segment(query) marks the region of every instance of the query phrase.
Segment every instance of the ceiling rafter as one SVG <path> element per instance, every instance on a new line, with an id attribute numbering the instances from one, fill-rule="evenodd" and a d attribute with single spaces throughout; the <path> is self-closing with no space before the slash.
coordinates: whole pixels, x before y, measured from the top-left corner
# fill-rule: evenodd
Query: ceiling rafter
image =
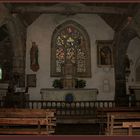
<path id="1" fill-rule="evenodd" d="M 78 13 L 93 14 L 93 13 L 100 14 L 118 14 L 125 15 L 123 14 L 127 15 L 132 14 L 136 11 L 135 10 L 127 8 L 112 7 L 102 6 L 94 6 L 78 7 L 52 7 L 38 6 L 34 6 L 28 5 L 30 6 L 21 6 L 15 7 L 12 11 L 11 9 L 11 13 L 30 13 L 28 12 L 37 13 L 43 13 L 54 14 L 58 13 L 62 14 L 67 13 L 76 13 L 74 14 Z"/>
<path id="2" fill-rule="evenodd" d="M 10 9 L 11 13 L 15 13 L 19 15 L 20 15 L 22 21 L 23 19 L 27 25 L 27 26 L 29 25 L 41 15 L 39 14 L 60 14 L 68 16 L 70 15 L 79 14 L 96 14 L 100 15 L 103 20 L 115 30 L 115 31 L 120 29 L 125 22 L 127 22 L 127 18 L 129 17 L 133 17 L 139 8 L 140 5 L 135 3 L 124 3 L 126 4 L 119 3 L 113 4 L 115 3 L 88 3 L 72 4 L 74 3 L 66 4 L 61 4 L 57 3 L 51 4 L 45 3 L 35 4 L 37 3 L 26 4 L 12 3 Z"/>

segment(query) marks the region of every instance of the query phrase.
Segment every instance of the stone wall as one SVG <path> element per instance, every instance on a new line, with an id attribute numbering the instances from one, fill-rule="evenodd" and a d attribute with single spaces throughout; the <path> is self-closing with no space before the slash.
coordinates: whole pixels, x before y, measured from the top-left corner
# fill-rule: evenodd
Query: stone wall
<path id="1" fill-rule="evenodd" d="M 30 98 L 33 99 L 39 99 L 41 98 L 40 93 L 40 89 L 43 88 L 52 88 L 52 83 L 55 78 L 50 77 L 50 67 L 51 41 L 51 37 L 53 32 L 57 26 L 63 23 L 68 20 L 73 20 L 83 26 L 89 35 L 90 40 L 91 54 L 91 65 L 92 77 L 90 78 L 82 78 L 87 81 L 87 85 L 86 88 L 96 88 L 100 91 L 99 92 L 97 99 L 108 100 L 114 99 L 114 68 L 109 67 L 107 68 L 99 68 L 97 65 L 97 47 L 96 40 L 112 40 L 114 35 L 114 32 L 112 28 L 108 25 L 106 23 L 101 17 L 95 14 L 79 14 L 67 16 L 66 15 L 54 14 L 43 14 L 37 19 L 29 26 L 27 30 L 26 59 L 26 74 L 36 74 L 36 81 L 37 79 L 36 87 L 30 87 L 29 90 Z M 30 51 L 32 44 L 33 40 L 38 45 L 39 53 L 39 64 L 40 68 L 37 72 L 33 72 L 30 68 Z"/>

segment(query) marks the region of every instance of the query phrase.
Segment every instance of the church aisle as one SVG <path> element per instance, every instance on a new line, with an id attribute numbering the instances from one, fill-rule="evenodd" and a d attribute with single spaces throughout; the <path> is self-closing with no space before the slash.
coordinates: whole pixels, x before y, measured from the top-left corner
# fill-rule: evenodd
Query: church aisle
<path id="1" fill-rule="evenodd" d="M 55 135 L 99 135 L 99 131 L 100 129 L 99 124 L 57 124 L 56 126 L 56 130 Z"/>

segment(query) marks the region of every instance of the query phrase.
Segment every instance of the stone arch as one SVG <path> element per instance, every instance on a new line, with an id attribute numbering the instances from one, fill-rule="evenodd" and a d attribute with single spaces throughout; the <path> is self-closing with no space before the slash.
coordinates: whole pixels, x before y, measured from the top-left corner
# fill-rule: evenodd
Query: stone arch
<path id="1" fill-rule="evenodd" d="M 114 38 L 114 56 L 115 78 L 115 99 L 117 103 L 117 105 L 122 106 L 120 105 L 125 105 L 125 103 L 128 103 L 128 99 L 126 93 L 126 88 L 125 65 L 125 57 L 128 47 L 129 42 L 134 38 L 139 35 L 138 32 L 139 32 L 138 28 L 135 27 L 139 26 L 135 24 L 135 19 L 136 21 L 135 17 L 132 22 L 125 28 L 119 32 L 118 32 Z"/>
<path id="2" fill-rule="evenodd" d="M 136 61 L 135 64 L 134 68 L 136 69 L 137 66 L 140 65 L 140 56 L 139 56 Z"/>
<path id="3" fill-rule="evenodd" d="M 1 52 L 0 59 L 0 64 L 2 71 L 3 75 L 2 73 L 2 82 L 5 82 L 9 80 L 10 78 L 11 73 L 12 69 L 12 59 L 11 59 L 13 55 L 13 50 L 11 46 L 12 43 L 9 36 L 8 30 L 6 26 L 6 24 L 3 24 L 0 28 L 0 35 L 1 33 L 0 40 L 0 54 Z"/>
<path id="4" fill-rule="evenodd" d="M 19 19 L 17 14 L 10 14 L 9 10 L 8 10 L 4 4 L 0 4 L 1 11 L 2 15 L 0 13 L 0 26 L 4 24 L 5 24 L 8 30 L 9 36 L 11 42 L 11 46 L 13 51 L 13 57 L 11 58 L 13 62 L 12 65 L 12 70 L 10 75 L 19 74 L 22 85 L 25 83 L 25 52 L 26 33 L 26 29 L 23 25 Z M 12 78 L 11 76 L 10 78 Z"/>

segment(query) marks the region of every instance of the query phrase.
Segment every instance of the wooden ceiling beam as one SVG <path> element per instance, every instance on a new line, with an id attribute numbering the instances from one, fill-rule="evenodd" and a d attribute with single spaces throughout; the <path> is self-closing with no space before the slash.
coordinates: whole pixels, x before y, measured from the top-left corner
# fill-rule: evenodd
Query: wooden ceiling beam
<path id="1" fill-rule="evenodd" d="M 12 10 L 11 9 L 11 13 L 31 13 L 29 12 L 34 13 L 42 13 L 55 14 L 59 13 L 60 14 L 78 14 L 76 13 L 85 14 L 118 14 L 125 15 L 123 14 L 128 15 L 132 14 L 136 11 L 125 8 L 111 7 L 101 6 L 103 7 L 99 6 L 95 6 L 79 7 L 52 7 L 36 6 L 19 6 L 21 7 L 17 7 Z"/>

